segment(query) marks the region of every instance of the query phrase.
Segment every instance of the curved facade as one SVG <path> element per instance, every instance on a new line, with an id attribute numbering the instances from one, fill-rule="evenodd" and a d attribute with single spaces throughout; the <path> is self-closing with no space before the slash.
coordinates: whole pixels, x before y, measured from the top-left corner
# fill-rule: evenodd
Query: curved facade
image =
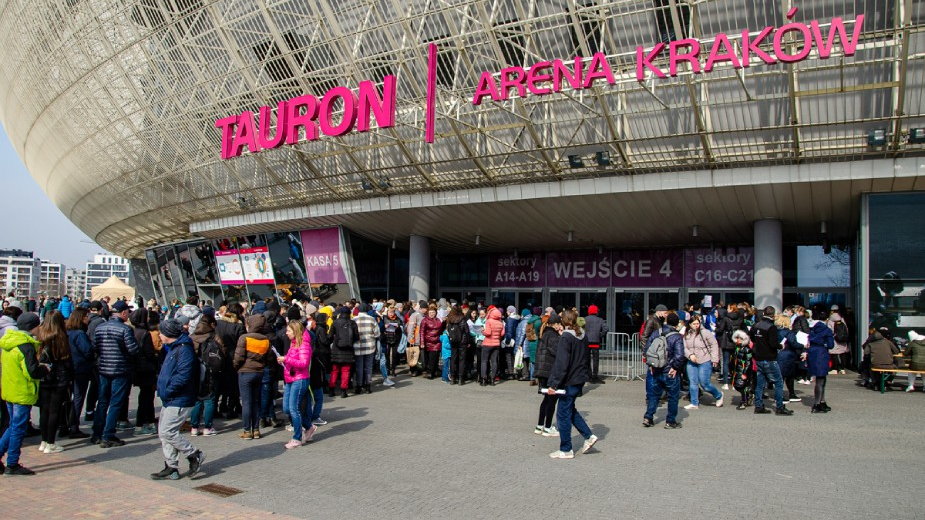
<path id="1" fill-rule="evenodd" d="M 0 13 L 0 38 L 6 55 L 0 66 L 0 116 L 12 142 L 37 182 L 67 217 L 102 246 L 123 256 L 138 257 L 146 246 L 190 236 L 190 224 L 249 212 L 402 194 L 657 172 L 893 157 L 921 152 L 924 145 L 906 141 L 909 128 L 924 125 L 925 3 L 863 0 L 801 1 L 798 13 L 787 13 L 778 1 L 532 1 L 306 1 L 98 0 L 40 1 L 10 0 Z M 338 85 L 354 88 L 364 79 L 379 83 L 390 74 L 397 78 L 395 127 L 315 140 L 222 161 L 216 120 L 307 93 L 319 96 Z M 637 79 L 637 46 L 651 51 L 657 42 L 693 38 L 708 47 L 719 33 L 738 35 L 788 23 L 787 15 L 804 24 L 818 19 L 824 31 L 836 16 L 845 20 L 849 35 L 858 14 L 864 14 L 863 29 L 849 60 L 840 44 L 823 60 L 814 48 L 805 61 L 736 68 L 722 63 L 709 73 L 694 74 L 684 65 L 675 77 Z M 551 94 L 471 103 L 483 72 L 559 59 L 565 61 L 602 52 L 613 68 L 613 81 Z M 435 143 L 424 143 L 428 44 L 437 43 Z M 886 142 L 872 147 L 867 139 L 874 130 L 885 130 Z M 785 38 L 782 45 L 793 52 L 799 42 Z M 667 71 L 666 55 L 652 62 Z M 569 161 L 569 155 L 585 158 L 581 164 Z"/>

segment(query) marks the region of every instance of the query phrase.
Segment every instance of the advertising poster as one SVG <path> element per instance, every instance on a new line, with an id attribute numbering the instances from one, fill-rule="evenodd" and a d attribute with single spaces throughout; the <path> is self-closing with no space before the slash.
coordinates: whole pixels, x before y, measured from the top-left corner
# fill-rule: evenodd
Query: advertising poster
<path id="1" fill-rule="evenodd" d="M 273 284 L 274 280 L 272 264 L 269 254 L 269 249 L 265 246 L 260 246 L 256 247 L 246 248 L 240 250 L 240 256 L 245 279 L 248 284 Z"/>
<path id="2" fill-rule="evenodd" d="M 346 274 L 343 265 L 344 265 L 340 242 L 340 231 L 337 227 L 301 231 L 302 246 L 305 259 L 305 273 L 309 281 L 313 284 L 344 284 L 348 283 Z"/>
<path id="3" fill-rule="evenodd" d="M 219 274 L 220 283 L 224 285 L 240 285 L 245 283 L 243 267 L 237 249 L 229 249 L 215 251 L 216 262 Z"/>

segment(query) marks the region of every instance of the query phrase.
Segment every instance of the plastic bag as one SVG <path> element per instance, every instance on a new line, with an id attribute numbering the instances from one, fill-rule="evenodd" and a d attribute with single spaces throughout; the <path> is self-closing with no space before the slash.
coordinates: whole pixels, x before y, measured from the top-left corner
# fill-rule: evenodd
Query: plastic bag
<path id="1" fill-rule="evenodd" d="M 524 368 L 524 361 L 523 363 L 524 355 L 524 351 L 522 348 L 518 348 L 515 354 L 514 367 L 516 370 L 520 370 Z"/>
<path id="2" fill-rule="evenodd" d="M 406 335 L 402 335 L 402 337 L 399 344 L 397 348 L 397 352 L 400 354 L 405 354 L 408 343 L 408 340 Z"/>

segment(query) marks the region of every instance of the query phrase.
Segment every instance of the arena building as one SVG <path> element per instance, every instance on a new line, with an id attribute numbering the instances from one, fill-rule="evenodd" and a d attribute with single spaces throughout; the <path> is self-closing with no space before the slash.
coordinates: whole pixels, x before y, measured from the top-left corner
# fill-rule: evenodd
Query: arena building
<path id="1" fill-rule="evenodd" d="M 0 117 L 17 151 L 40 186 L 72 221 L 105 248 L 131 259 L 141 293 L 165 301 L 195 292 L 213 301 L 307 292 L 329 297 L 445 297 L 525 306 L 598 304 L 615 330 L 630 330 L 657 303 L 707 305 L 742 300 L 765 304 L 841 305 L 855 309 L 858 336 L 872 321 L 899 329 L 925 326 L 922 228 L 925 180 L 925 3 L 913 0 L 881 1 L 588 0 L 334 1 L 133 0 L 11 1 L 0 12 L 5 59 L 0 65 Z"/>

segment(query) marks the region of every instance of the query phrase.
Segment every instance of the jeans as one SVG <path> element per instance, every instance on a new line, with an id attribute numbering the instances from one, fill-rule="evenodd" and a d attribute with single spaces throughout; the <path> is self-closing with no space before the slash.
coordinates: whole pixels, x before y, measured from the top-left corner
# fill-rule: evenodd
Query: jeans
<path id="1" fill-rule="evenodd" d="M 275 394 L 278 388 L 278 384 L 274 377 L 273 368 L 269 365 L 264 368 L 261 380 L 260 395 L 260 418 L 266 418 L 268 419 L 275 418 Z"/>
<path id="2" fill-rule="evenodd" d="M 356 386 L 363 386 L 371 384 L 371 377 L 374 359 L 374 354 L 355 355 L 355 367 L 356 365 L 355 382 Z"/>
<path id="3" fill-rule="evenodd" d="M 109 440 L 115 438 L 116 425 L 126 393 L 131 389 L 128 376 L 116 376 L 112 377 L 101 374 L 99 378 L 98 397 L 96 409 L 94 413 L 93 430 L 93 437 Z"/>
<path id="4" fill-rule="evenodd" d="M 660 398 L 663 392 L 667 392 L 668 396 L 667 414 L 666 421 L 675 424 L 678 410 L 678 403 L 680 395 L 680 375 L 676 373 L 675 377 L 669 377 L 668 372 L 668 367 L 655 373 L 651 368 L 648 372 L 646 378 L 646 389 L 647 409 L 644 417 L 653 421 L 657 409 Z"/>
<path id="5" fill-rule="evenodd" d="M 314 389 L 311 393 L 312 398 L 313 402 L 312 408 L 310 416 L 310 422 L 320 419 L 324 400 L 324 387 L 323 385 L 318 388 Z"/>
<path id="6" fill-rule="evenodd" d="M 216 407 L 216 397 L 214 393 L 205 398 L 199 398 L 193 407 L 190 416 L 190 422 L 192 427 L 197 428 L 201 426 L 205 428 L 212 428 L 213 424 L 213 419 Z"/>
<path id="7" fill-rule="evenodd" d="M 20 457 L 22 441 L 26 432 L 31 413 L 31 406 L 10 403 L 6 403 L 7 414 L 10 416 L 10 425 L 5 431 L 2 437 L 0 437 L 0 459 L 8 453 L 7 466 L 17 465 Z"/>
<path id="8" fill-rule="evenodd" d="M 481 376 L 484 382 L 488 383 L 494 380 L 498 372 L 499 347 L 481 347 Z M 490 366 L 490 373 L 489 370 L 489 364 Z"/>
<path id="9" fill-rule="evenodd" d="M 65 388 L 49 387 L 51 388 L 41 388 L 39 394 L 41 404 L 40 411 L 40 428 L 42 441 L 54 445 L 60 422 L 63 418 L 61 413 L 63 403 L 70 397 L 66 388 Z"/>
<path id="10" fill-rule="evenodd" d="M 179 465 L 179 454 L 182 453 L 188 457 L 194 454 L 196 450 L 187 438 L 181 435 L 180 429 L 189 416 L 192 409 L 191 407 L 162 407 L 158 427 L 158 435 L 162 444 L 162 449 L 167 466 L 177 469 Z"/>
<path id="11" fill-rule="evenodd" d="M 383 380 L 388 379 L 389 375 L 390 363 L 389 357 L 390 355 L 390 350 L 388 346 L 385 342 L 379 342 L 379 367 Z"/>
<path id="12" fill-rule="evenodd" d="M 442 368 L 441 375 L 443 381 L 449 381 L 451 360 L 451 356 L 442 358 L 443 364 Z"/>
<path id="13" fill-rule="evenodd" d="M 261 392 L 261 385 L 263 374 L 259 373 L 239 373 L 239 390 L 242 403 L 243 430 L 247 431 L 259 430 L 259 412 Z"/>
<path id="14" fill-rule="evenodd" d="M 87 391 L 92 374 L 75 374 L 75 379 L 73 385 L 73 394 L 72 401 L 73 405 L 72 414 L 70 420 L 72 434 L 79 431 L 80 418 L 85 401 Z M 88 411 L 90 411 L 90 404 L 88 401 Z"/>
<path id="15" fill-rule="evenodd" d="M 688 361 L 687 366 L 687 372 L 690 383 L 689 386 L 691 405 L 699 406 L 699 396 L 701 387 L 718 401 L 724 395 L 711 383 L 712 369 L 712 362 L 707 362 L 698 364 Z"/>
<path id="16" fill-rule="evenodd" d="M 730 372 L 729 368 L 730 358 L 733 352 L 729 350 L 722 350 L 722 356 L 723 360 L 722 365 L 722 380 L 723 384 L 730 384 L 731 381 L 730 376 Z"/>
<path id="17" fill-rule="evenodd" d="M 783 406 L 783 388 L 779 366 L 777 361 L 757 361 L 757 384 L 754 401 L 756 409 L 763 407 L 763 395 L 768 379 L 774 384 L 776 406 L 779 408 Z"/>
<path id="18" fill-rule="evenodd" d="M 284 385 L 283 410 L 284 414 L 288 414 L 293 428 L 293 439 L 301 441 L 302 439 L 303 418 L 308 418 L 303 408 L 303 401 L 308 390 L 309 383 L 309 379 L 300 379 Z"/>
<path id="19" fill-rule="evenodd" d="M 575 407 L 575 401 L 577 397 L 581 392 L 583 385 L 573 385 L 566 388 L 566 393 L 560 396 L 558 401 L 557 418 L 557 427 L 559 431 L 560 439 L 560 451 L 567 452 L 572 450 L 571 430 L 573 425 L 577 430 L 585 439 L 591 438 L 592 433 L 584 418 L 578 413 Z"/>

